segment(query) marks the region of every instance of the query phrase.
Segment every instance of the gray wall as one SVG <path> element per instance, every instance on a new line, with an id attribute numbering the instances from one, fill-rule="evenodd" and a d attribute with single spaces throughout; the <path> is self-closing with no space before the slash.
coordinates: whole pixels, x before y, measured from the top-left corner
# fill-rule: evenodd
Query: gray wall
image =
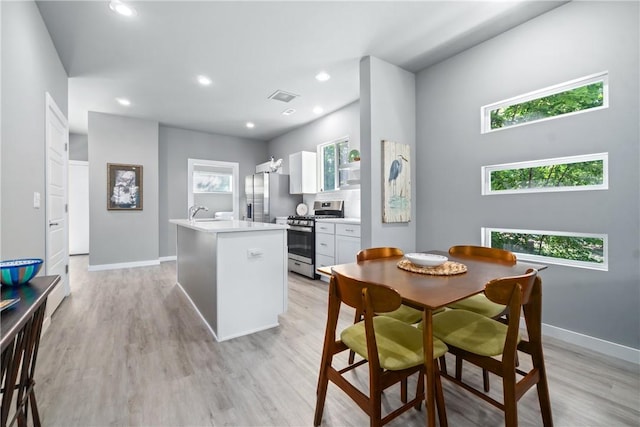
<path id="1" fill-rule="evenodd" d="M 638 3 L 572 2 L 439 64 L 420 72 L 417 79 L 418 186 L 417 250 L 445 248 L 455 244 L 480 244 L 480 230 L 482 226 L 601 233 L 609 235 L 609 272 L 552 265 L 542 273 L 544 286 L 543 323 L 636 348 L 640 347 L 639 328 L 640 284 L 639 243 L 639 64 Z M 481 196 L 480 168 L 484 165 L 592 153 L 609 152 L 609 190 L 519 195 Z M 610 108 L 487 134 L 480 135 L 480 106 L 604 70 L 609 70 Z"/>
<path id="2" fill-rule="evenodd" d="M 88 161 L 88 136 L 83 134 L 69 133 L 69 160 L 84 161 Z"/>
<path id="3" fill-rule="evenodd" d="M 158 261 L 158 205 L 158 122 L 94 112 L 88 112 L 88 132 L 90 145 L 89 156 L 90 224 L 90 267 L 109 264 Z M 134 164 L 143 166 L 143 209 L 127 211 L 107 210 L 107 163 Z"/>
<path id="4" fill-rule="evenodd" d="M 415 250 L 416 242 L 416 168 L 420 163 L 416 157 L 416 78 L 414 74 L 374 57 L 364 57 L 360 63 L 361 127 L 362 142 L 361 147 L 362 159 L 371 159 L 361 163 L 362 247 L 393 246 L 401 248 L 406 252 Z M 382 196 L 383 188 L 382 159 L 382 139 L 410 145 L 411 153 L 411 222 L 382 224 Z"/>
<path id="5" fill-rule="evenodd" d="M 267 151 L 267 145 L 264 141 L 212 134 L 169 127 L 160 126 L 159 141 L 160 195 L 159 199 L 160 213 L 159 233 L 160 237 L 160 257 L 175 256 L 176 234 L 176 226 L 168 223 L 169 219 L 186 218 L 187 214 L 187 159 L 191 158 L 233 162 L 240 162 L 239 172 L 242 190 L 240 196 L 240 214 L 244 213 L 244 176 L 255 173 L 255 166 L 268 160 Z"/>
<path id="6" fill-rule="evenodd" d="M 31 2 L 2 2 L 1 31 L 2 94 L 1 101 L 1 192 L 1 220 L 0 239 L 2 259 L 24 257 L 45 257 L 45 92 L 49 92 L 62 112 L 67 117 L 68 91 L 67 75 L 62 65 L 35 3 Z M 40 192 L 42 199 L 42 209 L 33 209 L 33 192 Z"/>
<path id="7" fill-rule="evenodd" d="M 331 141 L 344 136 L 349 136 L 349 146 L 355 148 L 360 148 L 360 103 L 356 101 L 334 112 L 271 140 L 268 144 L 268 154 L 276 159 L 283 158 L 283 173 L 289 174 L 289 155 L 296 152 L 303 151 L 315 152 L 319 144 Z"/>
<path id="8" fill-rule="evenodd" d="M 273 139 L 268 142 L 268 152 L 269 156 L 273 155 L 276 159 L 283 158 L 283 173 L 289 174 L 289 154 L 301 151 L 309 151 L 315 153 L 319 144 L 331 141 L 348 135 L 350 148 L 360 148 L 360 103 L 357 101 L 314 121 Z M 345 217 L 360 217 L 360 190 L 356 189 L 335 191 L 303 196 L 304 202 L 312 209 L 314 200 L 345 200 Z"/>

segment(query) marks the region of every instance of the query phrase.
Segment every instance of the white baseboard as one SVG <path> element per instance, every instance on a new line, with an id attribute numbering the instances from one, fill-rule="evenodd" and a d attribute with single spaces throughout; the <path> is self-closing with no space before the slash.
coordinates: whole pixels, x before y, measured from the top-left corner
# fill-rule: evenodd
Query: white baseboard
<path id="1" fill-rule="evenodd" d="M 172 256 L 159 257 L 159 259 L 160 263 L 165 262 L 172 261 L 176 261 L 178 256 L 174 255 Z"/>
<path id="2" fill-rule="evenodd" d="M 586 335 L 576 332 L 545 324 L 542 324 L 542 330 L 543 336 L 547 336 L 558 339 L 562 341 L 577 345 L 597 352 L 633 363 L 640 364 L 640 350 Z"/>
<path id="3" fill-rule="evenodd" d="M 160 265 L 160 260 L 149 260 L 145 261 L 141 261 L 122 263 L 107 264 L 97 265 L 88 265 L 88 271 L 98 271 L 118 269 L 131 268 L 141 267 L 154 266 Z"/>
<path id="4" fill-rule="evenodd" d="M 543 337 L 545 336 L 557 339 L 561 341 L 582 347 L 608 356 L 613 357 L 636 364 L 640 364 L 640 350 L 579 333 L 543 323 L 542 328 Z M 520 318 L 520 325 L 521 329 L 526 329 L 524 318 Z"/>

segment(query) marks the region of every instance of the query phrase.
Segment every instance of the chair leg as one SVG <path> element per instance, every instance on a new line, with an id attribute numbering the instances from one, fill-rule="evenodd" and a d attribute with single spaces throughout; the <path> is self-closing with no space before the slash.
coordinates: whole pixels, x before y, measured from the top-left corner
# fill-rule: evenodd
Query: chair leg
<path id="1" fill-rule="evenodd" d="M 381 398 L 382 390 L 379 389 L 379 386 L 374 386 L 370 391 L 370 397 L 369 401 L 370 405 L 370 427 L 379 427 L 382 425 L 381 421 L 382 415 L 381 402 Z"/>
<path id="2" fill-rule="evenodd" d="M 400 383 L 401 389 L 401 402 L 403 403 L 407 403 L 407 378 L 403 378 Z"/>
<path id="3" fill-rule="evenodd" d="M 446 374 L 447 372 L 446 359 L 445 355 L 444 355 L 439 358 L 440 368 L 441 372 Z"/>
<path id="4" fill-rule="evenodd" d="M 485 393 L 490 391 L 489 374 L 487 370 L 485 369 L 483 369 L 483 385 Z"/>
<path id="5" fill-rule="evenodd" d="M 440 427 L 448 427 L 445 403 L 440 374 L 436 368 L 434 377 L 436 390 L 435 389 L 436 399 L 436 404 L 438 413 L 439 423 Z"/>
<path id="6" fill-rule="evenodd" d="M 518 423 L 517 408 L 516 389 L 515 378 L 515 370 L 513 373 L 509 372 L 503 378 L 503 393 L 504 401 L 505 423 L 505 427 L 517 427 Z"/>
<path id="7" fill-rule="evenodd" d="M 423 401 L 424 401 L 424 391 L 425 393 L 424 387 L 425 375 L 424 371 L 420 371 L 418 375 L 419 375 L 418 378 L 416 392 L 416 397 L 422 395 L 423 397 L 423 398 L 418 400 L 418 401 L 414 407 L 416 410 L 421 411 L 421 406 Z"/>
<path id="8" fill-rule="evenodd" d="M 324 406 L 328 385 L 329 378 L 328 377 L 328 371 L 330 364 L 332 360 L 332 356 L 325 353 L 328 352 L 323 352 L 323 361 L 322 359 L 320 370 L 317 388 L 317 396 L 315 413 L 314 420 L 314 426 L 319 426 L 321 422 L 323 413 Z"/>

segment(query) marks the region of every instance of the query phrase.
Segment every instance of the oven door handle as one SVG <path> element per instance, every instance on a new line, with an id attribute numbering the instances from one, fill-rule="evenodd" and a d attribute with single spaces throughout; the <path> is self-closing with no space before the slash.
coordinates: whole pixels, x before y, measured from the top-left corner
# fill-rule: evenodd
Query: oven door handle
<path id="1" fill-rule="evenodd" d="M 295 231 L 308 232 L 313 232 L 313 228 L 312 227 L 294 226 L 289 226 L 289 230 Z"/>

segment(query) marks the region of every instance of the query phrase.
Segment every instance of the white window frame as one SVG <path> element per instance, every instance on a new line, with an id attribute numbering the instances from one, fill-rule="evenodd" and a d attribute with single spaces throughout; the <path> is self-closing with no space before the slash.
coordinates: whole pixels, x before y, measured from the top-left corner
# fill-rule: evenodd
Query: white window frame
<path id="1" fill-rule="evenodd" d="M 606 190 L 609 188 L 608 165 L 608 152 L 589 154 L 528 161 L 491 165 L 481 167 L 481 195 L 488 195 L 513 194 L 548 192 L 585 191 L 600 190 Z M 508 190 L 491 190 L 491 174 L 496 171 L 555 165 L 586 162 L 597 160 L 602 160 L 603 164 L 603 184 L 576 186 L 546 187 L 514 189 Z"/>
<path id="2" fill-rule="evenodd" d="M 604 109 L 609 107 L 608 71 L 604 71 L 598 73 L 582 77 L 538 90 L 486 105 L 481 107 L 481 134 L 509 129 L 541 122 Z M 491 129 L 491 111 L 498 109 L 567 91 L 598 82 L 603 81 L 603 105 L 601 106 L 539 119 L 495 129 Z"/>
<path id="3" fill-rule="evenodd" d="M 590 262 L 551 257 L 514 252 L 518 260 L 528 261 L 541 263 L 597 270 L 604 271 L 608 271 L 608 234 L 587 233 L 537 230 L 481 227 L 481 242 L 482 246 L 491 247 L 491 232 L 498 232 L 528 234 L 539 234 L 559 236 L 577 237 L 598 238 L 603 239 L 603 263 Z"/>
<path id="4" fill-rule="evenodd" d="M 326 190 L 324 187 L 324 163 L 323 148 L 327 146 L 334 145 L 336 146 L 336 154 L 338 144 L 345 142 L 349 145 L 350 140 L 348 135 L 323 143 L 317 145 L 317 178 L 318 192 L 325 192 L 340 191 L 340 179 L 339 175 L 341 166 L 338 162 L 336 156 L 336 164 L 335 168 L 336 174 L 336 189 Z"/>

